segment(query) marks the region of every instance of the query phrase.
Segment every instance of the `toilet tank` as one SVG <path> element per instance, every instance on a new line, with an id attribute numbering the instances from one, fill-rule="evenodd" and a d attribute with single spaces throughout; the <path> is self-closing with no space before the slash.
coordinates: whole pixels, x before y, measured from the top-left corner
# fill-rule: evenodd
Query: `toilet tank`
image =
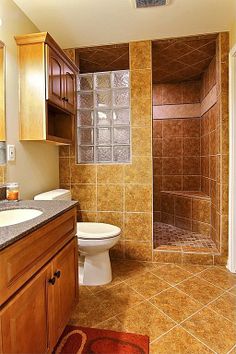
<path id="1" fill-rule="evenodd" d="M 34 200 L 71 200 L 71 193 L 69 190 L 63 189 L 57 189 L 53 190 L 39 194 L 35 196 L 34 195 Z"/>

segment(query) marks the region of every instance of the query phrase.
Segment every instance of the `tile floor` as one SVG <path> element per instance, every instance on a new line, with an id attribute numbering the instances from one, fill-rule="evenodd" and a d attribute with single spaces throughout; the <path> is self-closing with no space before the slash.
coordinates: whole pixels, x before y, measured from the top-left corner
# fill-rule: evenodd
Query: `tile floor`
<path id="1" fill-rule="evenodd" d="M 186 230 L 181 229 L 171 225 L 159 222 L 154 222 L 154 249 L 160 249 L 168 247 L 172 247 L 181 248 L 184 252 L 184 250 L 190 248 L 188 247 L 195 248 L 209 250 L 210 253 L 219 253 L 213 241 L 210 237 L 197 233 Z"/>
<path id="2" fill-rule="evenodd" d="M 162 264 L 158 263 L 143 263 L 134 261 L 114 260 L 112 264 L 113 270 L 113 282 L 105 286 L 90 287 L 80 286 L 79 302 L 71 318 L 70 324 L 145 334 L 150 337 L 150 354 L 167 353 L 174 354 L 230 353 L 236 353 L 236 276 L 227 271 L 225 267 L 216 267 L 210 266 Z"/>

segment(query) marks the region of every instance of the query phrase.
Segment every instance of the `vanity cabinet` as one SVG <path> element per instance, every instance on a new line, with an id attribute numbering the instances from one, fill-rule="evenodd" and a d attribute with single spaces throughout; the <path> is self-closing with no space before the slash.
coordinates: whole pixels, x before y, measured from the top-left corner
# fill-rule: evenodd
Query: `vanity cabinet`
<path id="1" fill-rule="evenodd" d="M 72 144 L 74 137 L 74 130 L 76 110 L 76 77 L 78 69 L 74 63 L 64 52 L 47 32 L 38 33 L 15 37 L 18 47 L 19 69 L 20 112 L 20 140 L 32 140 L 53 142 L 57 144 Z"/>
<path id="2" fill-rule="evenodd" d="M 22 259 L 24 266 L 22 266 L 18 273 L 18 280 L 23 281 L 15 287 L 13 295 L 11 296 L 2 304 L 0 312 L 0 326 L 1 330 L 0 339 L 0 345 L 1 353 L 48 353 L 52 352 L 68 321 L 77 299 L 78 291 L 78 260 L 77 239 L 75 236 L 76 214 L 75 208 L 62 215 L 50 222 L 41 229 L 38 230 L 12 245 L 9 248 L 19 247 L 19 243 L 27 241 L 31 244 L 30 239 L 40 238 L 39 231 L 44 238 L 44 243 L 49 245 L 44 248 L 44 254 L 34 258 L 35 267 L 32 263 L 33 270 L 39 262 L 40 270 L 34 271 L 31 276 L 27 277 L 27 266 Z M 54 234 L 60 249 L 52 250 L 52 243 L 49 235 L 57 230 L 60 223 L 64 232 L 64 238 L 62 234 L 57 238 L 55 232 Z M 11 273 L 13 261 L 11 256 L 5 258 L 11 263 L 5 264 L 4 273 Z M 71 227 L 65 231 L 65 221 L 71 223 Z M 12 282 L 16 284 L 16 280 L 13 276 Z M 7 247 L 3 252 L 8 252 Z"/>

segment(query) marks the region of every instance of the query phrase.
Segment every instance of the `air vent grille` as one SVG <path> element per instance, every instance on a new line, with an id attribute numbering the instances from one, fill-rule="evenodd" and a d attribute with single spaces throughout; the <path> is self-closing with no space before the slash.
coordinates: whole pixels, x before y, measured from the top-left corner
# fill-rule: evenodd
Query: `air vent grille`
<path id="1" fill-rule="evenodd" d="M 138 8 L 144 8 L 151 7 L 162 6 L 167 5 L 168 1 L 169 0 L 135 0 L 136 6 Z"/>

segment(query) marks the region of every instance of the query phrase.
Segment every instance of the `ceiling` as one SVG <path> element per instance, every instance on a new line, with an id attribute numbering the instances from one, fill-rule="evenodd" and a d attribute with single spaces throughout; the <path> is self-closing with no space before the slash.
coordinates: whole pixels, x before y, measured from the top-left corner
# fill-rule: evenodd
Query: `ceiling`
<path id="1" fill-rule="evenodd" d="M 204 36 L 194 36 L 185 38 L 166 40 L 153 41 L 152 56 L 153 79 L 153 83 L 175 82 L 200 79 L 202 74 L 206 69 L 215 55 L 216 49 L 216 35 L 206 35 Z"/>
<path id="2" fill-rule="evenodd" d="M 168 6 L 138 9 L 134 8 L 134 0 L 13 0 L 41 31 L 48 31 L 63 48 L 82 47 L 86 46 L 121 43 L 124 43 L 136 40 L 147 39 L 158 39 L 217 32 L 229 30 L 235 17 L 234 8 L 235 0 L 170 0 Z"/>
<path id="3" fill-rule="evenodd" d="M 129 47 L 128 42 L 127 44 L 123 44 L 102 46 L 86 48 L 80 48 L 76 50 L 76 63 L 80 69 L 80 73 L 87 73 L 107 71 L 120 70 L 124 70 L 129 69 Z"/>

